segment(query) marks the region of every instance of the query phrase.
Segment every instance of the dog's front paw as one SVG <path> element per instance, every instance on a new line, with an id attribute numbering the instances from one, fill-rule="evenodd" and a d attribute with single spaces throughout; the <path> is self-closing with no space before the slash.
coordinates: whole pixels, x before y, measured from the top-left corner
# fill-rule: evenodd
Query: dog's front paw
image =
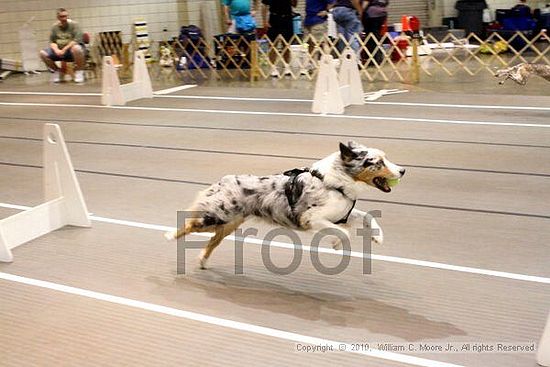
<path id="1" fill-rule="evenodd" d="M 332 241 L 332 248 L 335 250 L 341 250 L 343 246 L 342 245 L 342 241 L 338 238 L 337 238 Z"/>
<path id="2" fill-rule="evenodd" d="M 377 228 L 373 228 L 373 235 L 371 238 L 372 242 L 373 242 L 378 245 L 382 245 L 384 240 L 383 232 L 381 228 L 379 227 Z"/>
<path id="3" fill-rule="evenodd" d="M 383 244 L 383 233 L 382 229 L 378 223 L 374 218 L 370 221 L 371 237 L 371 242 L 375 243 L 375 244 L 379 245 Z"/>

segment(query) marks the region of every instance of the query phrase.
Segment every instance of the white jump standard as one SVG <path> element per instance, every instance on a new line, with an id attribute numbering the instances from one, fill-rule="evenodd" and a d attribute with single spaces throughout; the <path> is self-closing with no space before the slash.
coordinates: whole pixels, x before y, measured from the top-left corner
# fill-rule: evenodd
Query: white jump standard
<path id="1" fill-rule="evenodd" d="M 364 105 L 364 94 L 357 62 L 356 57 L 352 50 L 348 48 L 341 54 L 340 61 L 340 70 L 338 74 L 331 55 L 325 54 L 321 57 L 320 64 L 320 68 L 316 84 L 312 108 L 312 112 L 324 114 L 343 114 L 345 106 L 354 105 Z"/>
<path id="2" fill-rule="evenodd" d="M 144 98 L 153 98 L 153 93 L 150 76 L 145 62 L 145 58 L 142 51 L 136 51 L 134 55 L 133 78 L 132 82 L 121 86 L 113 61 L 113 57 L 105 56 L 103 60 L 102 98 L 101 103 L 108 106 L 117 105 L 125 105 L 127 102 Z"/>
<path id="3" fill-rule="evenodd" d="M 91 223 L 85 203 L 60 129 L 57 124 L 45 124 L 43 135 L 44 193 L 46 202 L 42 204 L 4 219 L 0 221 L 0 262 L 9 262 L 13 261 L 12 249 L 20 245 L 67 225 L 90 227 Z"/>

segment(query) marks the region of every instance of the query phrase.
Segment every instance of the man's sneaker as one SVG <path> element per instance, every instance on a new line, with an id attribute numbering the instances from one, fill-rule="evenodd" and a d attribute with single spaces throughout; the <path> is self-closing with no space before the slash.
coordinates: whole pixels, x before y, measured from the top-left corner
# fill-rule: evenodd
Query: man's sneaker
<path id="1" fill-rule="evenodd" d="M 306 68 L 301 68 L 300 71 L 300 75 L 305 76 L 309 75 L 309 70 Z"/>
<path id="2" fill-rule="evenodd" d="M 292 74 L 292 72 L 289 66 L 287 65 L 285 65 L 283 74 L 286 76 L 291 76 Z"/>
<path id="3" fill-rule="evenodd" d="M 61 80 L 61 74 L 59 70 L 55 70 L 52 75 L 51 80 L 54 83 L 59 83 Z"/>
<path id="4" fill-rule="evenodd" d="M 74 81 L 77 83 L 83 83 L 85 79 L 84 78 L 84 71 L 82 70 L 76 70 L 75 73 Z"/>
<path id="5" fill-rule="evenodd" d="M 275 78 L 280 78 L 281 76 L 277 68 L 276 67 L 272 67 L 270 75 Z"/>

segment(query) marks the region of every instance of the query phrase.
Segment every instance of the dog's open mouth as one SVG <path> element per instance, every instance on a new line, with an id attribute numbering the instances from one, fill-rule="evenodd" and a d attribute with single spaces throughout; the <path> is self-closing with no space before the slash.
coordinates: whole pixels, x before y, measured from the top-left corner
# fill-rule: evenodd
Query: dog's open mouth
<path id="1" fill-rule="evenodd" d="M 387 193 L 391 192 L 391 189 L 388 184 L 387 180 L 383 177 L 375 177 L 373 180 L 374 185 L 380 190 Z"/>

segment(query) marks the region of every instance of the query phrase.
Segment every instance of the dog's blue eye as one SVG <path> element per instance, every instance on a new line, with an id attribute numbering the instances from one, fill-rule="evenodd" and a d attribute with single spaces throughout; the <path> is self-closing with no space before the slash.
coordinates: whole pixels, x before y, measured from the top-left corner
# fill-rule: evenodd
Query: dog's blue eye
<path id="1" fill-rule="evenodd" d="M 366 167 L 372 166 L 374 163 L 370 160 L 368 159 L 364 161 L 363 166 Z"/>

